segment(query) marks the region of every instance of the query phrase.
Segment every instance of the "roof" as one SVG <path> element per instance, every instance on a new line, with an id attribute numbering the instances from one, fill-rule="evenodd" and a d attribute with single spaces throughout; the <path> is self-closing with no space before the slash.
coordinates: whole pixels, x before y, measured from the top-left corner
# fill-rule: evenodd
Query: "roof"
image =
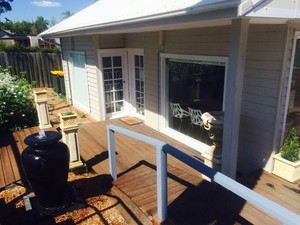
<path id="1" fill-rule="evenodd" d="M 11 36 L 11 32 L 10 34 L 8 31 L 0 29 L 0 38 L 11 38 L 12 34 Z"/>
<path id="2" fill-rule="evenodd" d="M 87 34 L 114 33 L 137 32 L 167 29 L 179 24 L 185 24 L 197 21 L 210 21 L 221 20 L 243 16 L 261 17 L 261 13 L 266 6 L 262 4 L 272 4 L 272 2 L 281 2 L 280 5 L 285 5 L 294 9 L 295 7 L 287 4 L 286 1 L 278 0 L 271 1 L 269 0 L 100 0 L 72 16 L 52 27 L 39 35 L 45 38 L 82 35 Z"/>

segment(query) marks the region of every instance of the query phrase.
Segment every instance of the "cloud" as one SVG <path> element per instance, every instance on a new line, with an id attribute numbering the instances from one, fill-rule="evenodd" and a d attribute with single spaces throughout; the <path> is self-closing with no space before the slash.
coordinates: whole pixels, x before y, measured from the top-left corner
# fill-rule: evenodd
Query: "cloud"
<path id="1" fill-rule="evenodd" d="M 63 5 L 59 2 L 49 1 L 32 1 L 31 4 L 39 7 L 60 7 Z"/>

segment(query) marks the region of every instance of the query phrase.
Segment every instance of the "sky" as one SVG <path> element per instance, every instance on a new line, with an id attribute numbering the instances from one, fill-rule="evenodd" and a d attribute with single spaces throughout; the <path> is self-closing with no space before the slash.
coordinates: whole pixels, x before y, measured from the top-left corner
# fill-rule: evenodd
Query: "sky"
<path id="1" fill-rule="evenodd" d="M 5 23 L 5 18 L 7 18 L 14 22 L 24 20 L 30 22 L 35 21 L 38 16 L 43 16 L 44 19 L 50 21 L 54 18 L 56 22 L 62 21 L 62 13 L 68 11 L 72 13 L 76 13 L 90 5 L 96 1 L 94 0 L 14 0 L 10 3 L 13 10 L 0 15 L 0 21 Z"/>

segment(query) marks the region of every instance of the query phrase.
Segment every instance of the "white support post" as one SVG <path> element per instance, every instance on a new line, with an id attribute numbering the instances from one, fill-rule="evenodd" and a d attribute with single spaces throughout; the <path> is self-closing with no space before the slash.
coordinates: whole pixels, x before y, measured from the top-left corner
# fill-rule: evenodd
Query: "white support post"
<path id="1" fill-rule="evenodd" d="M 59 114 L 60 118 L 60 127 L 62 131 L 62 139 L 65 144 L 67 144 L 70 152 L 70 161 L 69 168 L 72 169 L 78 168 L 83 166 L 84 165 L 80 157 L 80 152 L 78 138 L 78 129 L 77 114 L 70 115 L 64 116 L 61 114 Z"/>
<path id="2" fill-rule="evenodd" d="M 43 91 L 34 91 L 34 95 L 36 106 L 38 117 L 39 123 L 39 127 L 40 129 L 44 129 L 51 128 L 52 126 L 50 122 L 48 110 L 47 99 L 47 91 L 45 90 L 41 90 Z"/>
<path id="3" fill-rule="evenodd" d="M 112 177 L 114 180 L 117 179 L 116 166 L 116 159 L 115 142 L 114 131 L 110 129 L 107 129 L 108 146 L 109 164 L 110 173 Z"/>
<path id="4" fill-rule="evenodd" d="M 157 215 L 158 219 L 160 222 L 164 221 L 167 217 L 168 197 L 167 176 L 167 153 L 163 151 L 163 147 L 161 146 L 156 146 L 156 150 L 157 170 Z"/>
<path id="5" fill-rule="evenodd" d="M 234 179 L 235 179 L 236 175 L 237 159 L 238 149 L 238 145 L 240 122 L 242 95 L 243 86 L 246 55 L 248 35 L 249 23 L 249 19 L 242 18 L 232 20 L 229 59 L 226 83 L 226 91 L 224 121 L 223 135 L 222 154 L 222 173 Z"/>

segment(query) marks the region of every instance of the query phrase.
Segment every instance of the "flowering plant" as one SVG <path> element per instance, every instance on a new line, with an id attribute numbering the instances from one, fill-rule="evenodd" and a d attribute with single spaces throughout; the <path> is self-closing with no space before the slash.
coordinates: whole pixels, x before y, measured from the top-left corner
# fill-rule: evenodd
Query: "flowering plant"
<path id="1" fill-rule="evenodd" d="M 7 128 L 13 130 L 19 130 L 23 128 L 37 125 L 38 120 L 36 110 L 34 106 L 34 100 L 31 86 L 28 81 L 24 78 L 16 76 L 12 76 L 7 68 L 2 68 L 0 65 L 0 128 Z"/>

